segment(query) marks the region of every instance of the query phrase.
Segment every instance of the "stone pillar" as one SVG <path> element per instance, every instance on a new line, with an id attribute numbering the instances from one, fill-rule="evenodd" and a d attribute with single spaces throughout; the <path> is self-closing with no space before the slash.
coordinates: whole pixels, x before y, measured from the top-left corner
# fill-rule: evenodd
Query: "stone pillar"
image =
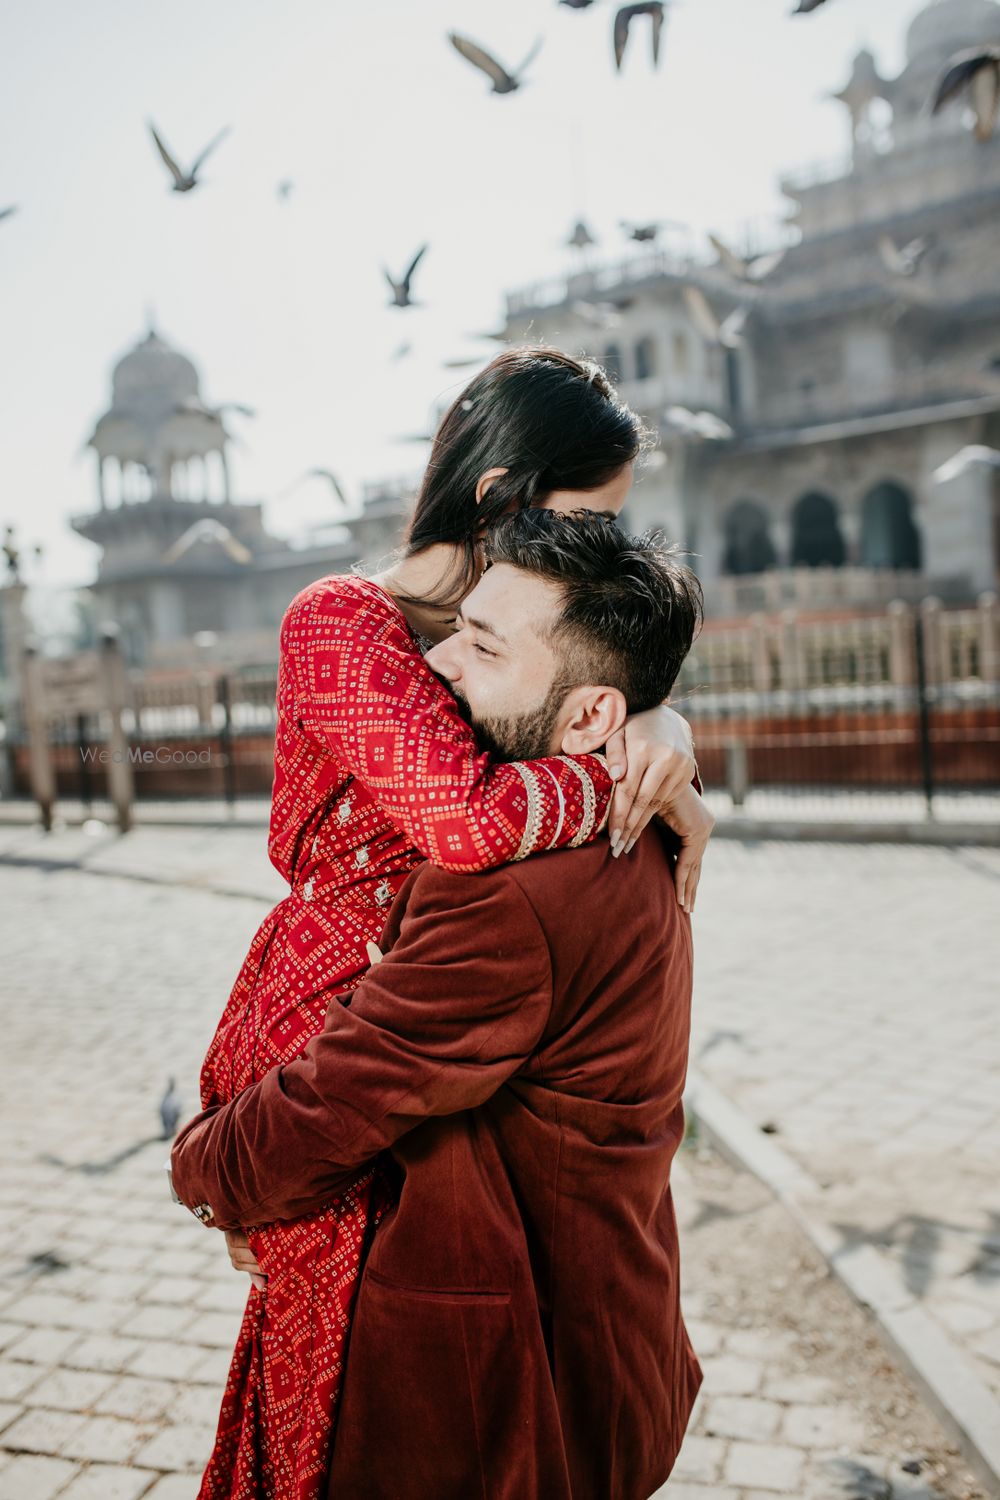
<path id="1" fill-rule="evenodd" d="M 134 783 L 127 736 L 122 722 L 128 691 L 124 662 L 119 643 L 119 631 L 116 625 L 108 623 L 102 627 L 99 655 L 99 668 L 103 701 L 109 717 L 107 778 L 109 798 L 115 808 L 120 832 L 130 831 L 133 819 Z"/>
<path id="2" fill-rule="evenodd" d="M 939 684 L 947 680 L 949 673 L 948 663 L 946 659 L 941 600 L 930 595 L 919 606 L 923 627 L 924 651 L 926 678 L 928 685 Z"/>
<path id="3" fill-rule="evenodd" d="M 803 686 L 803 672 L 798 629 L 798 613 L 792 609 L 785 609 L 781 614 L 780 649 L 781 671 L 781 688 L 785 691 L 796 691 Z"/>
<path id="4" fill-rule="evenodd" d="M 100 509 L 104 511 L 107 507 L 106 500 L 105 471 L 105 459 L 99 452 L 97 455 L 97 469 L 98 493 Z"/>
<path id="5" fill-rule="evenodd" d="M 43 829 L 51 831 L 56 797 L 56 781 L 49 741 L 47 716 L 41 655 L 32 641 L 25 645 L 23 656 L 23 715 L 28 741 L 30 783 L 33 797 L 38 803 Z"/>
<path id="6" fill-rule="evenodd" d="M 749 625 L 751 641 L 751 666 L 753 686 L 756 692 L 766 693 L 772 691 L 772 677 L 770 653 L 768 647 L 768 628 L 766 615 L 760 612 L 756 612 L 750 616 Z"/>
<path id="7" fill-rule="evenodd" d="M 838 518 L 838 522 L 845 545 L 845 565 L 849 567 L 857 567 L 861 565 L 861 530 L 862 524 L 860 514 L 856 511 L 841 508 Z"/>
<path id="8" fill-rule="evenodd" d="M 995 682 L 1000 680 L 1000 597 L 991 591 L 980 595 L 978 601 L 979 633 L 979 670 L 980 680 L 984 682 Z"/>
<path id="9" fill-rule="evenodd" d="M 889 626 L 890 680 L 894 686 L 912 686 L 916 680 L 914 628 L 914 613 L 912 607 L 904 601 L 894 600 L 888 605 L 887 612 Z"/>
<path id="10" fill-rule="evenodd" d="M 791 519 L 784 516 L 772 516 L 770 520 L 770 530 L 777 556 L 777 566 L 781 569 L 791 568 L 792 542 L 794 528 Z"/>

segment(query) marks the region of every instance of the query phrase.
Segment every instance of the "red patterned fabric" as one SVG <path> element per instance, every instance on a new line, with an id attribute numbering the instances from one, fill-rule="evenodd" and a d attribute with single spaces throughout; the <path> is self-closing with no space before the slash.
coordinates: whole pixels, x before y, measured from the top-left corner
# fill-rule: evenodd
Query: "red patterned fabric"
<path id="1" fill-rule="evenodd" d="M 388 907 L 409 871 L 425 856 L 446 869 L 473 872 L 592 837 L 605 822 L 613 786 L 601 757 L 553 757 L 517 766 L 494 763 L 478 749 L 453 700 L 423 661 L 415 638 L 390 595 L 359 577 L 331 577 L 311 585 L 294 599 L 282 623 L 269 855 L 293 888 L 262 923 L 251 944 L 204 1062 L 202 1107 L 226 1102 L 272 1068 L 293 1059 L 322 1025 L 330 998 L 353 988 L 368 967 L 366 942 L 379 940 Z M 324 1488 L 354 1298 L 367 1243 L 393 1197 L 390 1176 L 380 1165 L 323 1212 L 295 1222 L 249 1228 L 248 1239 L 269 1281 L 266 1296 L 251 1290 L 222 1403 L 216 1442 L 198 1500 L 318 1500 Z"/>

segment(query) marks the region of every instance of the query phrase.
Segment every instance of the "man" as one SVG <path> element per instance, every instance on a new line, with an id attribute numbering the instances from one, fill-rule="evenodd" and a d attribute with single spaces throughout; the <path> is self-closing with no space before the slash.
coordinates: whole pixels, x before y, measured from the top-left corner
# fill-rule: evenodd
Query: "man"
<path id="1" fill-rule="evenodd" d="M 680 1313 L 678 1248 L 668 1173 L 682 1134 L 691 986 L 691 921 L 675 900 L 668 851 L 652 831 L 616 863 L 605 839 L 469 877 L 422 865 L 399 892 L 383 942 L 387 953 L 350 997 L 332 997 L 324 1030 L 295 1062 L 274 1071 L 227 1106 L 200 1114 L 179 1137 L 171 1159 L 178 1196 L 204 1219 L 225 1230 L 318 1210 L 379 1153 L 390 1150 L 404 1178 L 399 1202 L 380 1226 L 360 1285 L 329 1480 L 330 1500 L 645 1500 L 670 1474 L 702 1376 Z M 673 555 L 606 522 L 532 509 L 505 521 L 488 542 L 490 568 L 462 606 L 455 635 L 431 650 L 427 661 L 450 682 L 484 740 L 507 757 L 598 751 L 631 712 L 666 699 L 700 620 L 700 589 Z"/>

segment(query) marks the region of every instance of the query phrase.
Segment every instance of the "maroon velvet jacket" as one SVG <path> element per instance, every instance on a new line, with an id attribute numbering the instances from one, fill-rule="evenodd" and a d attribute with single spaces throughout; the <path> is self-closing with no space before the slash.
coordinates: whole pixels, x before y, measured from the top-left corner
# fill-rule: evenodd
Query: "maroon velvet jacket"
<path id="1" fill-rule="evenodd" d="M 652 831 L 616 862 L 605 840 L 477 875 L 452 874 L 427 864 L 412 874 L 392 910 L 384 944 L 392 950 L 349 997 L 331 1001 L 324 1030 L 295 1062 L 272 1072 L 228 1106 L 203 1113 L 184 1129 L 173 1150 L 174 1183 L 185 1204 L 210 1203 L 220 1228 L 294 1217 L 321 1208 L 375 1155 L 388 1147 L 405 1175 L 400 1200 L 376 1235 L 359 1290 L 330 1475 L 330 1500 L 646 1500 L 670 1474 L 702 1376 L 680 1313 L 678 1243 L 668 1175 L 683 1131 L 682 1095 L 688 1051 L 692 965 L 690 921 L 677 905 L 665 845 Z"/>

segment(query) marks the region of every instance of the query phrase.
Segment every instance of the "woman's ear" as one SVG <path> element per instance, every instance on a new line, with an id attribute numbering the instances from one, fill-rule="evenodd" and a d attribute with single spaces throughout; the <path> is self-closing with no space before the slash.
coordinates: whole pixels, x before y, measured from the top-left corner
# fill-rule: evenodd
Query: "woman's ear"
<path id="1" fill-rule="evenodd" d="M 497 478 L 501 477 L 509 472 L 506 467 L 497 467 L 488 470 L 480 477 L 476 485 L 475 498 L 477 505 L 481 503 L 485 495 L 492 484 Z"/>

